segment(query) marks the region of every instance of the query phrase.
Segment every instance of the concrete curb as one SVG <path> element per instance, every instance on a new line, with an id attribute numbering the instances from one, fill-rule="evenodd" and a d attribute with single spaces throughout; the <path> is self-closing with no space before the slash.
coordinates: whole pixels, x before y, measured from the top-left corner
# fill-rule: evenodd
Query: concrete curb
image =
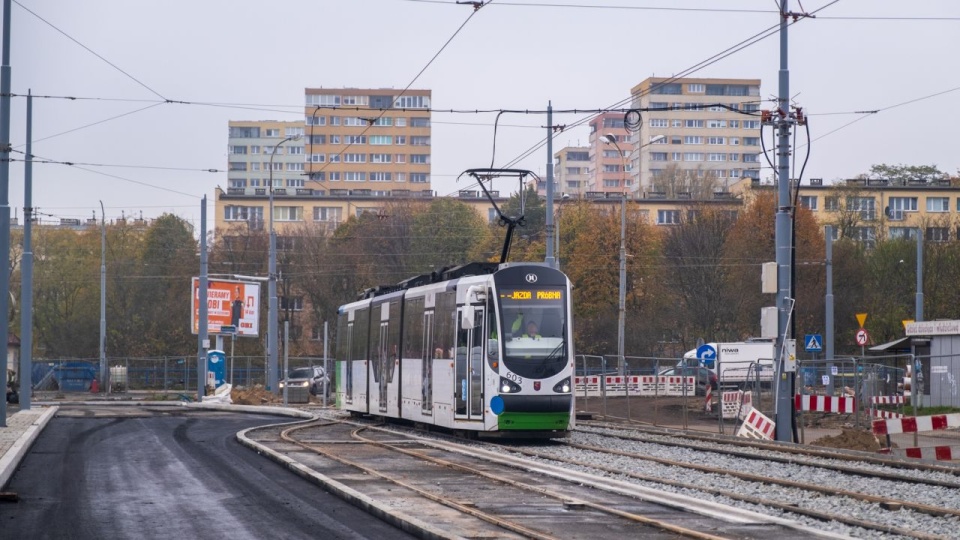
<path id="1" fill-rule="evenodd" d="M 0 456 L 0 489 L 4 489 L 15 471 L 35 440 L 60 408 L 55 406 L 49 408 L 22 433 L 7 452 Z"/>
<path id="2" fill-rule="evenodd" d="M 410 534 L 426 540 L 444 540 L 457 539 L 462 537 L 437 528 L 405 513 L 396 511 L 372 498 L 303 465 L 289 457 L 278 452 L 247 437 L 247 432 L 265 427 L 261 426 L 257 428 L 250 428 L 237 433 L 237 440 L 241 444 L 274 461 L 301 477 L 329 491 L 342 499 L 389 524 L 393 525 Z M 294 423 L 279 425 L 293 425 Z"/>
<path id="3" fill-rule="evenodd" d="M 212 403 L 202 403 L 193 402 L 189 403 L 180 403 L 179 405 L 186 408 L 190 408 L 221 411 L 228 412 L 240 412 L 264 414 L 299 418 L 311 420 L 317 418 L 316 415 L 306 411 L 291 408 L 232 404 Z"/>

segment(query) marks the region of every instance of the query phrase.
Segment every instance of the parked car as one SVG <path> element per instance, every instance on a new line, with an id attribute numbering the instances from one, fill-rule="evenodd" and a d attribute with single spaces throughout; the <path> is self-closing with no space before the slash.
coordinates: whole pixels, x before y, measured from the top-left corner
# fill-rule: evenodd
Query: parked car
<path id="1" fill-rule="evenodd" d="M 318 366 L 292 369 L 287 377 L 279 382 L 279 387 L 281 391 L 288 383 L 291 388 L 298 387 L 309 387 L 309 391 L 311 395 L 317 395 L 323 392 L 323 388 L 325 383 L 329 385 L 329 380 L 326 376 L 323 368 Z"/>
<path id="2" fill-rule="evenodd" d="M 691 376 L 696 377 L 696 395 L 705 395 L 708 383 L 712 390 L 716 391 L 718 387 L 718 376 L 712 371 L 703 367 L 675 367 L 662 370 L 659 376 Z"/>

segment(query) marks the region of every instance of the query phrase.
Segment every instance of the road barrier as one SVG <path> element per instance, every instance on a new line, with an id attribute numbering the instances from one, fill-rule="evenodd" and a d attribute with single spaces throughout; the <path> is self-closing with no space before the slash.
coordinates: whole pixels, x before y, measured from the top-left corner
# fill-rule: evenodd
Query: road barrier
<path id="1" fill-rule="evenodd" d="M 737 437 L 743 437 L 759 439 L 772 440 L 775 432 L 775 423 L 770 419 L 755 409 L 752 409 L 747 416 L 737 433 Z"/>
<path id="2" fill-rule="evenodd" d="M 574 378 L 575 386 L 577 395 L 596 396 L 601 396 L 605 390 L 608 396 L 628 395 L 649 397 L 656 396 L 673 396 L 694 395 L 696 387 L 696 377 L 666 376 L 629 376 L 609 375 L 607 376 L 579 376 Z"/>
<path id="3" fill-rule="evenodd" d="M 849 397 L 838 397 L 818 395 L 805 395 L 797 394 L 795 397 L 795 406 L 797 410 L 806 411 L 851 414 L 856 413 L 856 402 L 855 398 Z"/>
<path id="4" fill-rule="evenodd" d="M 873 433 L 877 435 L 889 435 L 893 434 L 943 430 L 956 428 L 960 428 L 960 413 L 955 413 L 951 414 L 909 417 L 893 419 L 885 419 L 873 420 L 872 425 Z"/>

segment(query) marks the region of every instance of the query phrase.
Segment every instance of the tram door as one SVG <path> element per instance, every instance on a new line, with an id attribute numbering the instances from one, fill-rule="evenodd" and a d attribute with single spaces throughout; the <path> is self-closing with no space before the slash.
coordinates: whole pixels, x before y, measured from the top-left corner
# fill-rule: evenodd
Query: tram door
<path id="1" fill-rule="evenodd" d="M 375 378 L 379 385 L 379 402 L 378 407 L 380 412 L 386 412 L 388 404 L 387 396 L 388 394 L 388 382 L 392 377 L 388 377 L 388 371 L 393 369 L 393 361 L 390 357 L 388 351 L 388 343 L 387 339 L 389 326 L 389 322 L 381 322 L 379 329 L 379 346 L 376 352 L 378 361 L 375 367 Z"/>
<path id="2" fill-rule="evenodd" d="M 427 415 L 432 414 L 433 380 L 433 362 L 435 351 L 433 346 L 434 342 L 433 336 L 434 312 L 425 312 L 423 321 L 422 364 L 422 412 Z"/>
<path id="3" fill-rule="evenodd" d="M 482 419 L 483 407 L 483 362 L 484 354 L 483 347 L 485 343 L 484 336 L 484 307 L 465 306 L 459 309 L 460 314 L 458 326 L 456 355 L 455 360 L 455 395 L 456 417 L 460 419 Z M 472 322 L 464 315 L 465 310 L 472 310 Z"/>

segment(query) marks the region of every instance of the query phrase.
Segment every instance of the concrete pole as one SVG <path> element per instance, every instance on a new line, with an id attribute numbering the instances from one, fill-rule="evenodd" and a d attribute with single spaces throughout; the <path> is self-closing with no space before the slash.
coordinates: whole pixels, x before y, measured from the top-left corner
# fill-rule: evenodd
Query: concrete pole
<path id="1" fill-rule="evenodd" d="M 23 242 L 24 250 L 21 263 L 22 276 L 21 281 L 21 342 L 20 355 L 19 382 L 20 410 L 29 410 L 31 406 L 32 368 L 32 349 L 33 339 L 32 335 L 33 309 L 32 301 L 33 283 L 32 222 L 32 94 L 28 89 L 27 109 L 24 204 L 24 233 Z"/>
<path id="2" fill-rule="evenodd" d="M 284 320 L 284 354 L 283 369 L 284 379 L 286 379 L 289 373 L 289 320 Z M 286 385 L 285 383 L 282 393 L 283 399 L 283 406 L 288 407 L 288 400 L 289 382 L 288 380 Z"/>
<path id="3" fill-rule="evenodd" d="M 202 401 L 205 392 L 207 365 L 206 350 L 209 346 L 208 337 L 208 281 L 206 231 L 206 212 L 207 200 L 205 195 L 201 203 L 200 246 L 200 270 L 198 298 L 199 302 L 198 339 L 198 363 L 197 376 L 198 380 L 197 401 Z"/>
<path id="4" fill-rule="evenodd" d="M 552 268 L 557 268 L 557 262 L 555 257 L 553 212 L 555 192 L 554 187 L 553 144 L 552 103 L 548 101 L 547 116 L 547 150 L 548 156 L 546 168 L 547 173 L 546 196 L 546 211 L 545 220 L 546 248 L 545 263 Z"/>
<path id="5" fill-rule="evenodd" d="M 9 158 L 11 147 L 10 139 L 11 79 L 10 55 L 11 11 L 11 0 L 3 0 L 2 61 L 0 68 L 0 154 L 5 159 L 0 159 L 0 260 L 9 261 L 10 249 L 9 167 Z M 0 313 L 7 314 L 9 310 L 9 272 L 0 272 Z M 7 384 L 6 364 L 3 368 L 4 399 L 0 399 L 0 427 L 6 427 L 6 415 L 7 407 L 5 399 Z M 4 351 L 9 341 L 9 319 L 5 315 L 0 318 L 0 335 L 4 341 Z"/>
<path id="6" fill-rule="evenodd" d="M 622 376 L 625 375 L 625 299 L 626 265 L 625 234 L 626 224 L 626 201 L 627 195 L 624 189 L 621 200 L 621 222 L 620 239 L 619 262 L 619 288 L 618 339 L 618 351 L 619 361 L 618 374 Z"/>
<path id="7" fill-rule="evenodd" d="M 328 322 L 324 320 L 324 377 L 325 375 L 323 394 L 323 406 L 327 407 L 327 395 L 329 390 L 328 386 L 330 378 L 330 373 L 328 367 L 329 346 L 328 337 Z"/>
<path id="8" fill-rule="evenodd" d="M 788 0 L 781 0 L 780 5 L 780 62 L 777 107 L 774 117 L 778 119 L 777 167 L 778 191 L 778 205 L 775 224 L 776 240 L 776 260 L 778 268 L 778 333 L 776 342 L 777 360 L 776 429 L 776 441 L 793 442 L 793 417 L 792 374 L 785 371 L 785 341 L 788 331 L 787 327 L 793 304 L 789 297 L 790 291 L 791 261 L 791 239 L 790 154 L 790 135 L 791 123 L 789 116 L 788 24 L 786 14 L 788 10 Z"/>

